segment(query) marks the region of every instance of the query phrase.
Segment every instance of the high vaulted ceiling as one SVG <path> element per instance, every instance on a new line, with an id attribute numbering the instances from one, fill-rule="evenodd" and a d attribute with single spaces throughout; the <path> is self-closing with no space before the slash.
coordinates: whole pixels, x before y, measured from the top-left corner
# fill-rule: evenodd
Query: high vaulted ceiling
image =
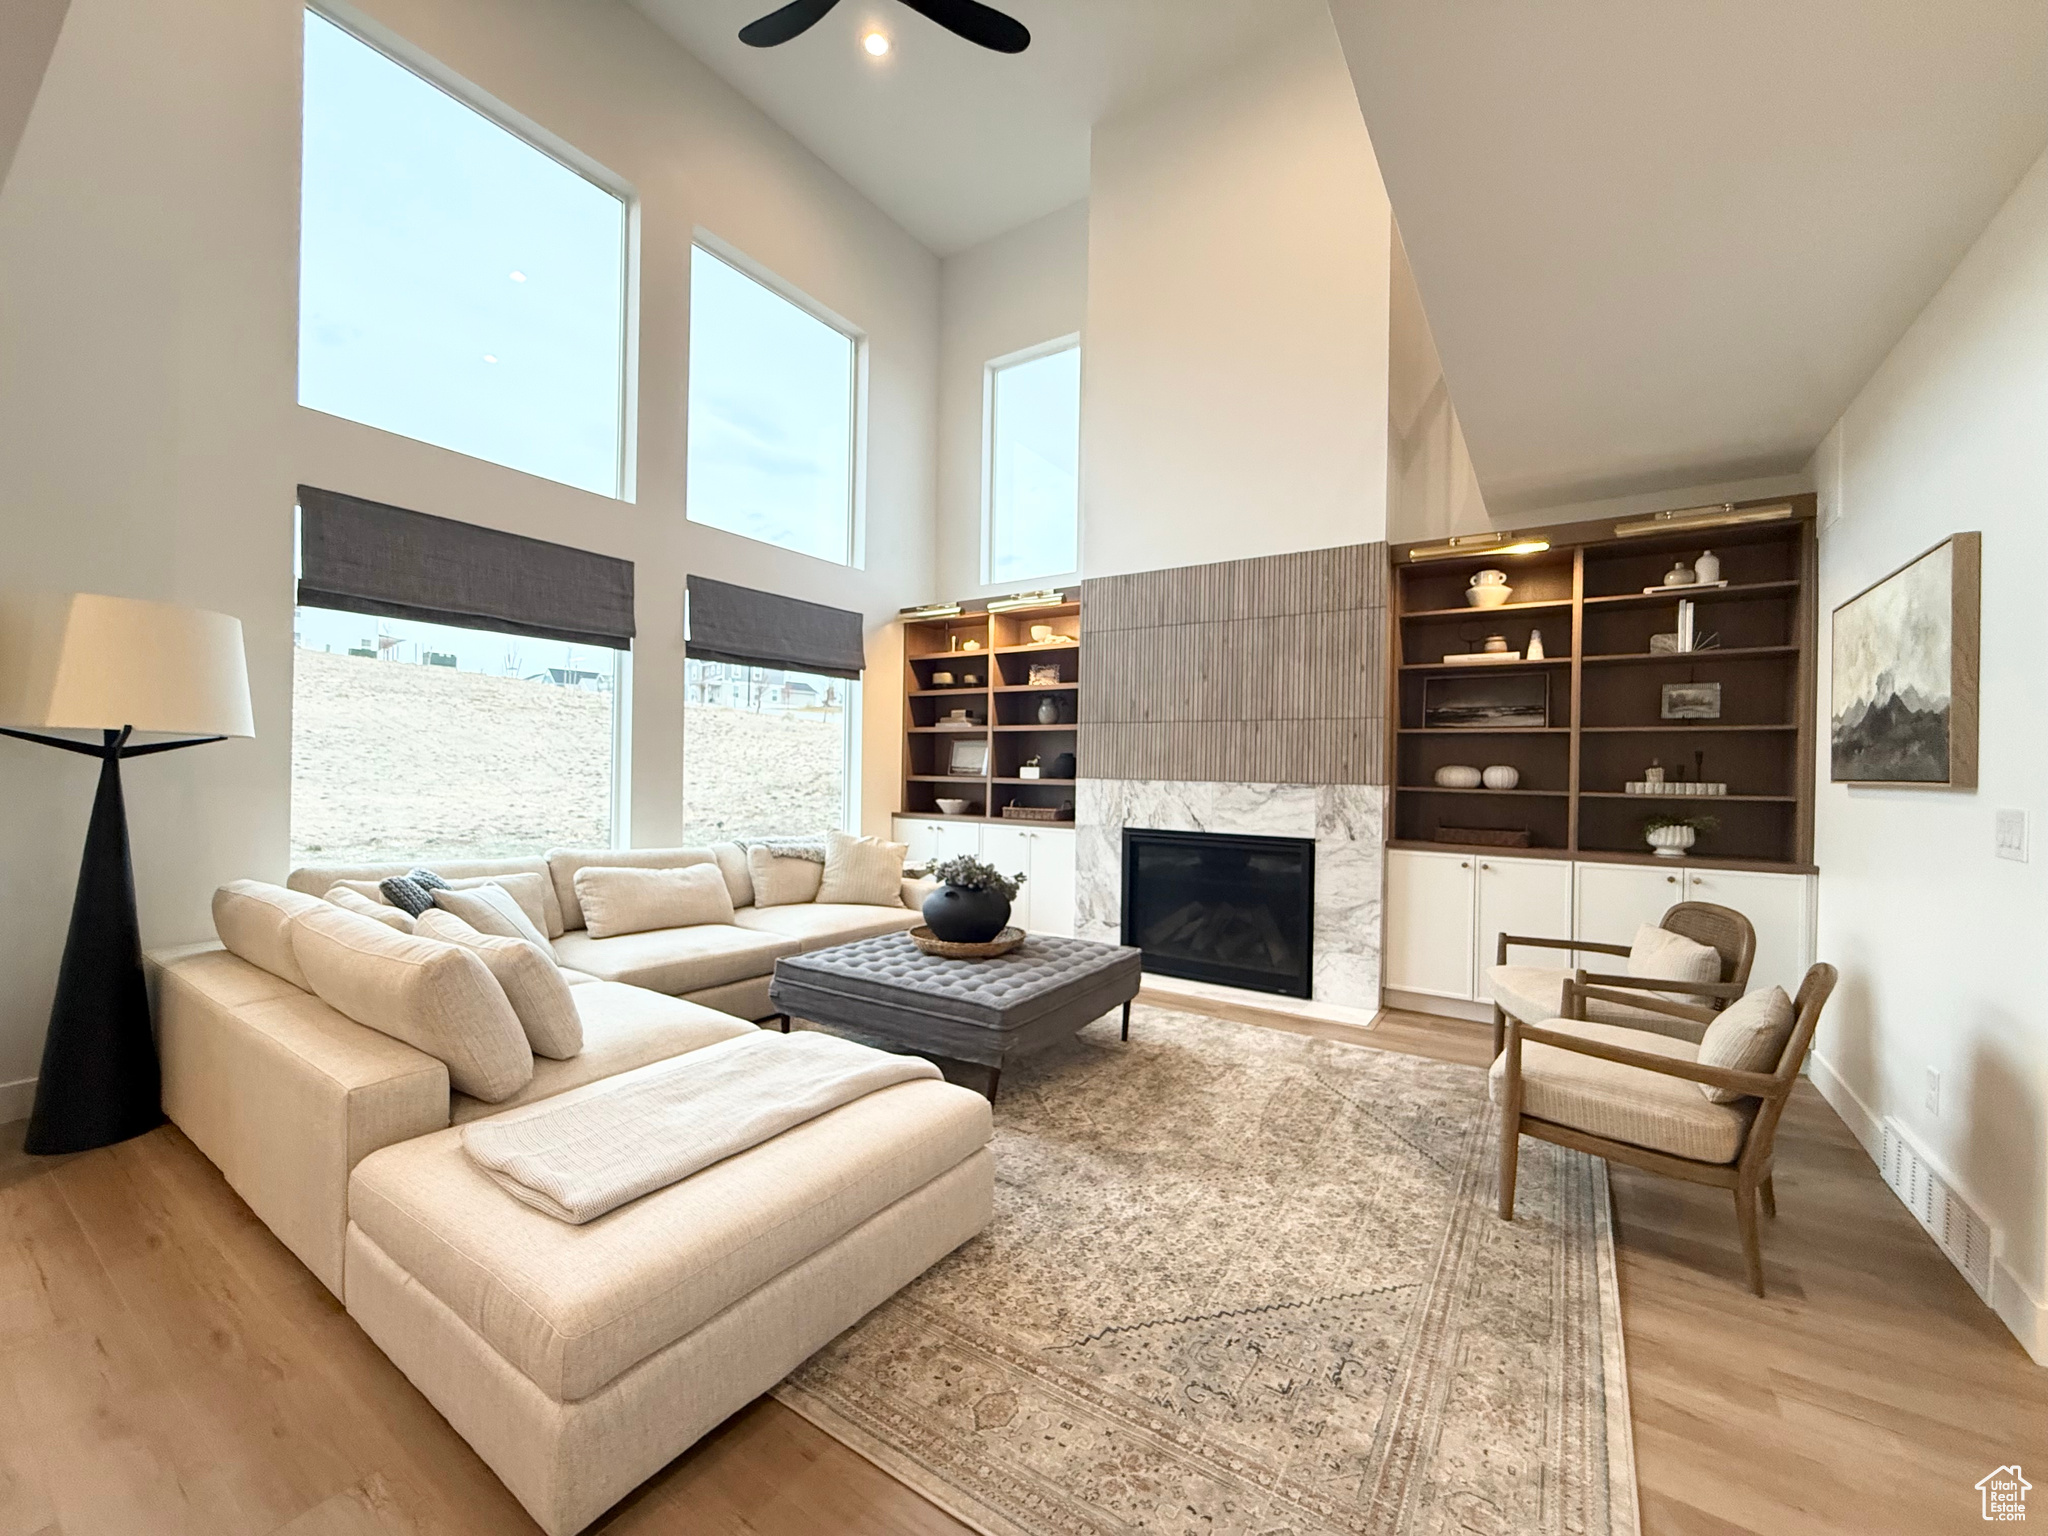
<path id="1" fill-rule="evenodd" d="M 951 254 L 1083 198 L 1088 194 L 1090 129 L 1094 123 L 1226 66 L 1233 57 L 1281 31 L 1317 21 L 1323 0 L 995 0 L 1033 31 L 1032 45 L 1023 55 L 1001 56 L 960 40 L 893 0 L 845 0 L 809 33 L 781 46 L 759 51 L 737 42 L 737 31 L 781 0 L 629 0 L 936 253 Z M 859 40 L 870 29 L 881 29 L 894 45 L 884 59 L 867 57 Z"/>
<path id="2" fill-rule="evenodd" d="M 1524 509 L 1797 470 L 2048 142 L 2048 4 L 2041 0 L 1427 0 L 1330 0 L 1478 477 L 1496 523 Z"/>

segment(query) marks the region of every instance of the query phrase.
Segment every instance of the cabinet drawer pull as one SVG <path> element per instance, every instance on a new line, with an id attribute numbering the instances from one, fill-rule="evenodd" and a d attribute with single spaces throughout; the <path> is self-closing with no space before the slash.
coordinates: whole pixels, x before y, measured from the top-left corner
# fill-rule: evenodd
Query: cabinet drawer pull
<path id="1" fill-rule="evenodd" d="M 1461 861 L 1460 864 L 1461 869 L 1470 869 L 1471 865 L 1469 861 Z"/>

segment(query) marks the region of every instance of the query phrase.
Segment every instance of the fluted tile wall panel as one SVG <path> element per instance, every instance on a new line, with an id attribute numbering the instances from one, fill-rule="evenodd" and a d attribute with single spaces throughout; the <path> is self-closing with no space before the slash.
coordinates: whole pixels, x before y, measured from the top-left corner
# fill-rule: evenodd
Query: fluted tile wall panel
<path id="1" fill-rule="evenodd" d="M 1378 784 L 1384 782 L 1386 551 L 1381 543 L 1088 580 L 1082 586 L 1082 697 L 1085 703 L 1078 744 L 1080 773 L 1087 778 L 1322 784 Z"/>

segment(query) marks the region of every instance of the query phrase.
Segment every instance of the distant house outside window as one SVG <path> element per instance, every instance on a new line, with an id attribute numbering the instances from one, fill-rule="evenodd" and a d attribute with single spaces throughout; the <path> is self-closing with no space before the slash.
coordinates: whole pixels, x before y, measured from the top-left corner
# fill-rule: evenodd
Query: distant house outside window
<path id="1" fill-rule="evenodd" d="M 1071 574 L 1078 569 L 1078 468 L 1080 425 L 1080 345 L 1069 338 L 989 365 L 986 390 L 986 482 L 984 582 L 1003 583 Z"/>
<path id="2" fill-rule="evenodd" d="M 299 403 L 310 408 L 607 496 L 622 494 L 628 207 L 625 200 L 329 20 L 309 10 L 305 16 Z"/>
<path id="3" fill-rule="evenodd" d="M 699 245 L 692 252 L 686 508 L 688 520 L 845 565 L 854 560 L 856 442 L 858 426 L 858 343 L 855 338 Z"/>

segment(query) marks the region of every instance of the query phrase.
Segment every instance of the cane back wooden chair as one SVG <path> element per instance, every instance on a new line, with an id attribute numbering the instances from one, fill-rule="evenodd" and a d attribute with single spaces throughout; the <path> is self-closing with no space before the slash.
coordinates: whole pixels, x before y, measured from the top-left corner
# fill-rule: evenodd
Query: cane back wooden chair
<path id="1" fill-rule="evenodd" d="M 1644 1050 L 1611 1039 L 1630 1032 L 1585 1020 L 1586 1003 L 1604 998 L 1712 1022 L 1714 1011 L 1570 979 L 1567 984 L 1568 1019 L 1601 1038 L 1522 1024 L 1510 1016 L 1503 1052 L 1494 1064 L 1492 1086 L 1500 1114 L 1499 1215 L 1513 1219 L 1520 1136 L 1530 1136 L 1648 1171 L 1732 1192 L 1750 1287 L 1760 1297 L 1765 1295 L 1756 1206 L 1776 1218 L 1773 1166 L 1775 1132 L 1812 1042 L 1819 1016 L 1838 978 L 1834 967 L 1823 962 L 1808 969 L 1795 999 L 1793 1027 L 1773 1072 L 1749 1072 L 1702 1064 L 1696 1060 L 1697 1048 L 1664 1036 L 1644 1035 Z M 1707 1156 L 1681 1156 L 1560 1120 L 1539 1119 L 1526 1111 L 1525 1045 L 1552 1047 L 1570 1057 L 1546 1060 L 1540 1068 L 1550 1089 L 1580 1081 L 1605 1103 L 1573 1117 L 1613 1123 L 1618 1099 L 1628 1101 L 1619 1116 L 1633 1119 L 1638 1134 L 1673 1145 L 1695 1143 Z M 1712 1105 L 1694 1084 L 1728 1089 L 1747 1096 L 1732 1105 Z M 1620 1075 L 1600 1062 L 1638 1071 Z"/>

